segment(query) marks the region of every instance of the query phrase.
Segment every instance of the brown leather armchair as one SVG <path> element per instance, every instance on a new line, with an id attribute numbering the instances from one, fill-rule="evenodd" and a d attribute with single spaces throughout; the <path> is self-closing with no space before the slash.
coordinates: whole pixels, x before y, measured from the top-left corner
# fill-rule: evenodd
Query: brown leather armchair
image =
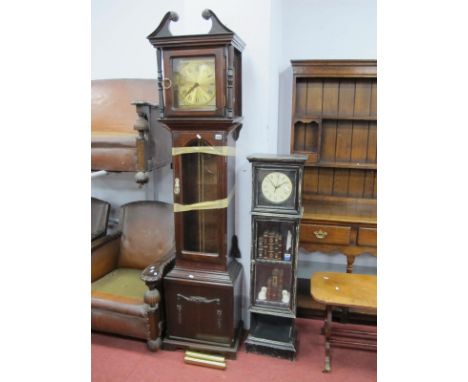
<path id="1" fill-rule="evenodd" d="M 160 347 L 163 328 L 163 317 L 161 299 L 162 278 L 173 266 L 175 253 L 174 244 L 173 207 L 169 204 L 155 201 L 138 201 L 121 206 L 120 223 L 120 232 L 109 236 L 92 249 L 91 264 L 91 302 L 92 330 L 145 339 L 150 350 L 156 350 Z"/>
<path id="2" fill-rule="evenodd" d="M 106 235 L 110 209 L 110 203 L 104 201 L 97 198 L 91 197 L 91 241 L 92 241 Z"/>

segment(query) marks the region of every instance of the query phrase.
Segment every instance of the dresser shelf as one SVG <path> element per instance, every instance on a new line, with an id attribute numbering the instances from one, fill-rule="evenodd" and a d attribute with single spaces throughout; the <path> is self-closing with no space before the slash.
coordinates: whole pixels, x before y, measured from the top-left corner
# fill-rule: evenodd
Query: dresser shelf
<path id="1" fill-rule="evenodd" d="M 305 167 L 313 167 L 334 168 L 353 169 L 372 170 L 377 170 L 377 163 L 350 162 L 337 162 L 325 161 L 321 161 L 316 163 L 306 163 Z M 304 154 L 308 154 L 305 151 Z"/>
<path id="2" fill-rule="evenodd" d="M 378 117 L 374 116 L 344 116 L 322 115 L 296 115 L 295 119 L 298 120 L 325 120 L 348 121 L 365 121 L 376 122 Z"/>
<path id="3" fill-rule="evenodd" d="M 377 204 L 376 199 L 367 199 L 325 196 L 304 193 L 303 198 L 304 211 L 303 220 L 309 220 L 326 221 L 348 223 L 377 224 Z"/>

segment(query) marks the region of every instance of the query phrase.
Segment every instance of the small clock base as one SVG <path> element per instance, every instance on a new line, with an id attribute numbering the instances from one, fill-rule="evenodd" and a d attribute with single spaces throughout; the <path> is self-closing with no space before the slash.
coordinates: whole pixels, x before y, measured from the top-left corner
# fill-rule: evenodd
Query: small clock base
<path id="1" fill-rule="evenodd" d="M 249 352 L 273 356 L 273 357 L 289 359 L 291 361 L 295 360 L 297 349 L 297 343 L 296 339 L 297 335 L 294 323 L 294 319 L 260 315 L 256 316 L 252 315 L 252 323 L 250 331 L 245 343 L 246 351 Z"/>

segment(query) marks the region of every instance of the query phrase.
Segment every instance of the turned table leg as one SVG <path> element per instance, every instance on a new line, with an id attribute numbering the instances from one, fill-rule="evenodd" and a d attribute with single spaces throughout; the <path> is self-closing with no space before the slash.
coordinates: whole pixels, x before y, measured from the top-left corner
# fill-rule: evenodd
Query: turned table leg
<path id="1" fill-rule="evenodd" d="M 323 370 L 324 373 L 327 373 L 331 371 L 330 347 L 331 328 L 332 320 L 332 307 L 328 305 L 326 307 L 326 315 L 324 324 L 325 344 L 325 366 Z"/>

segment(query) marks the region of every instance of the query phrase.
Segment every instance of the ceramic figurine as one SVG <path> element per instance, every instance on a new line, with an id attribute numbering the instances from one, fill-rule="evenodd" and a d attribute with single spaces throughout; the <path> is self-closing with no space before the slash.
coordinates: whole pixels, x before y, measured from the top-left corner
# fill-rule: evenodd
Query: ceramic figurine
<path id="1" fill-rule="evenodd" d="M 265 300 L 266 300 L 267 287 L 265 286 L 263 286 L 258 294 L 258 300 L 264 301 Z"/>

